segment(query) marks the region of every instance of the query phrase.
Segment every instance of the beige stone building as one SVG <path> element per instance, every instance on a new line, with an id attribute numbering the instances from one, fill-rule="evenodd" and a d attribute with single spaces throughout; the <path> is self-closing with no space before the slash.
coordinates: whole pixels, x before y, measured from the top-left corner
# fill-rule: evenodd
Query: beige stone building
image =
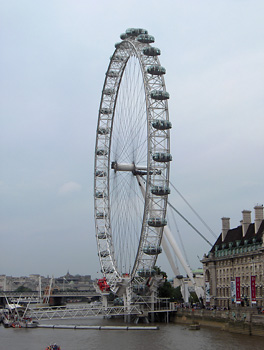
<path id="1" fill-rule="evenodd" d="M 230 229 L 230 219 L 226 217 L 222 218 L 222 232 L 216 241 L 208 255 L 204 255 L 202 262 L 204 271 L 205 281 L 205 301 L 207 305 L 228 308 L 236 305 L 264 307 L 264 251 L 263 234 L 264 230 L 263 209 L 263 205 L 258 205 L 254 207 L 255 213 L 255 219 L 253 224 L 251 221 L 251 211 L 247 210 L 242 211 L 243 218 L 240 226 Z"/>

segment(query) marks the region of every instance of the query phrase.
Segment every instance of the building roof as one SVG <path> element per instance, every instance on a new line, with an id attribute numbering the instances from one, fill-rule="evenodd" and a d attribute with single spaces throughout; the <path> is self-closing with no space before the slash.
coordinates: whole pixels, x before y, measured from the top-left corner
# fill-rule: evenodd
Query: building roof
<path id="1" fill-rule="evenodd" d="M 261 224 L 257 233 L 255 233 L 255 227 L 254 223 L 251 223 L 248 228 L 245 237 L 243 237 L 242 226 L 242 225 L 232 229 L 229 229 L 224 240 L 222 240 L 222 233 L 220 234 L 212 248 L 210 252 L 214 252 L 216 249 L 219 250 L 224 249 L 228 247 L 231 242 L 233 247 L 234 245 L 242 246 L 247 243 L 248 244 L 253 243 L 253 237 L 255 240 L 255 242 L 262 242 L 262 239 L 264 231 L 264 219 Z M 222 246 L 225 245 L 226 243 L 226 246 Z"/>

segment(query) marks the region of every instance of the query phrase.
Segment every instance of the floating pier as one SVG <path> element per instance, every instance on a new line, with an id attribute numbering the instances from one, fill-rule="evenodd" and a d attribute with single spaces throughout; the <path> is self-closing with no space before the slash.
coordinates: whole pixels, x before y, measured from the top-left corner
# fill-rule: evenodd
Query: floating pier
<path id="1" fill-rule="evenodd" d="M 62 329 L 89 330 L 137 330 L 159 330 L 159 326 L 95 326 L 75 325 L 54 325 L 44 324 L 40 324 L 39 323 L 38 328 L 47 328 L 58 329 Z"/>

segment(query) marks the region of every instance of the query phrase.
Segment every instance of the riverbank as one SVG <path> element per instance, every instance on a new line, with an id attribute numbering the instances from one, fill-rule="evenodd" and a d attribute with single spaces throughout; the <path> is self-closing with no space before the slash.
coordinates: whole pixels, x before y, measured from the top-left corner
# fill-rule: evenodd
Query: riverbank
<path id="1" fill-rule="evenodd" d="M 186 309 L 178 308 L 175 316 L 173 320 L 174 323 L 190 325 L 191 324 L 199 324 L 203 326 L 218 328 L 225 331 L 242 334 L 264 336 L 264 315 L 259 315 L 255 309 L 245 308 L 240 308 L 229 310 L 220 310 L 190 309 Z"/>

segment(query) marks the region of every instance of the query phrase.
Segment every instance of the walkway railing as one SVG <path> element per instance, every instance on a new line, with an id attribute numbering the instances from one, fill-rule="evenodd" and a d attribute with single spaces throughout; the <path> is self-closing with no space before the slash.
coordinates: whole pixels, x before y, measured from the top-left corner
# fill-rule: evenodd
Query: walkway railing
<path id="1" fill-rule="evenodd" d="M 84 318 L 94 316 L 110 316 L 127 315 L 128 313 L 127 309 L 123 306 L 115 306 L 106 308 L 102 306 L 96 306 L 91 307 L 91 306 L 84 305 L 81 307 L 74 307 L 70 308 L 60 307 L 56 307 L 32 308 L 27 311 L 27 316 L 38 320 L 51 319 L 71 319 Z M 138 315 L 142 314 L 142 311 L 140 305 L 131 305 L 129 314 L 133 315 Z"/>

